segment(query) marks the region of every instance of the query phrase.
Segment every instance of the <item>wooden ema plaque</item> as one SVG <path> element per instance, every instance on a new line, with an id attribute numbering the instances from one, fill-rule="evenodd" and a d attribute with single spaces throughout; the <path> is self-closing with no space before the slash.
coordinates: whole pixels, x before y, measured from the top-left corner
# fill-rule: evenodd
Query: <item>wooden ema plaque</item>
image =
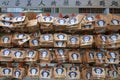
<path id="1" fill-rule="evenodd" d="M 51 46 L 52 48 L 53 44 L 53 35 L 51 34 L 42 34 L 40 37 L 40 46 L 46 47 L 44 46 Z"/>
<path id="2" fill-rule="evenodd" d="M 80 79 L 80 74 L 79 67 L 77 66 L 73 66 L 75 65 L 68 67 L 67 70 L 67 78 L 70 79 Z"/>
<path id="3" fill-rule="evenodd" d="M 68 47 L 79 47 L 79 43 L 80 45 L 79 40 L 79 36 L 77 35 L 68 35 L 67 46 Z"/>
<path id="4" fill-rule="evenodd" d="M 92 47 L 92 45 L 94 41 L 93 36 L 91 35 L 83 35 L 85 36 L 80 36 L 80 46 L 83 47 Z"/>
<path id="5" fill-rule="evenodd" d="M 53 72 L 54 74 L 54 78 L 61 79 L 67 78 L 66 77 L 66 69 L 61 67 L 55 67 Z"/>
<path id="6" fill-rule="evenodd" d="M 120 35 L 118 34 L 110 34 L 112 35 L 108 35 L 108 44 L 114 44 L 112 43 L 116 44 L 114 43 L 119 44 L 120 44 Z"/>
<path id="7" fill-rule="evenodd" d="M 105 33 L 103 32 L 107 31 L 108 24 L 108 20 L 106 16 L 102 15 L 98 15 L 100 14 L 96 15 L 97 20 L 95 22 L 95 29 L 96 33 Z"/>
<path id="8" fill-rule="evenodd" d="M 93 67 L 92 70 L 92 74 L 94 78 L 98 79 L 105 78 L 105 72 L 104 68 L 98 67 Z"/>
<path id="9" fill-rule="evenodd" d="M 82 61 L 81 56 L 79 52 L 80 51 L 70 51 L 68 52 L 69 56 L 69 61 L 72 63 L 81 63 Z"/>
<path id="10" fill-rule="evenodd" d="M 0 45 L 6 47 L 11 47 L 12 45 L 11 46 L 12 40 L 12 35 L 5 35 L 1 37 L 0 40 Z"/>
<path id="11" fill-rule="evenodd" d="M 13 77 L 19 79 L 23 79 L 23 78 L 25 75 L 25 69 L 23 68 L 14 68 L 13 73 Z"/>
<path id="12" fill-rule="evenodd" d="M 46 49 L 43 49 L 39 51 L 39 58 L 41 63 L 47 63 L 45 64 L 50 63 L 50 51 Z"/>
<path id="13" fill-rule="evenodd" d="M 39 71 L 40 73 L 39 68 L 40 67 L 29 67 L 28 72 L 28 74 L 27 75 L 31 77 L 35 77 L 36 78 L 37 77 L 38 79 L 39 75 Z"/>
<path id="14" fill-rule="evenodd" d="M 95 62 L 95 52 L 93 51 L 86 51 L 86 54 L 85 54 L 87 61 L 87 63 L 91 63 Z"/>
<path id="15" fill-rule="evenodd" d="M 33 32 L 37 31 L 39 29 L 39 25 L 36 19 L 35 19 L 28 21 L 28 24 L 26 26 L 26 31 Z"/>
<path id="16" fill-rule="evenodd" d="M 55 28 L 55 31 L 61 31 L 66 30 L 67 25 L 67 21 L 64 17 L 63 19 L 62 16 L 58 18 L 55 18 L 55 22 L 53 23 L 57 26 L 53 27 Z"/>
<path id="17" fill-rule="evenodd" d="M 39 47 L 40 45 L 40 40 L 37 38 L 31 38 L 29 42 L 30 47 Z"/>
<path id="18" fill-rule="evenodd" d="M 67 41 L 67 34 L 63 33 L 55 33 L 54 36 L 54 40 L 57 41 Z"/>
<path id="19" fill-rule="evenodd" d="M 38 59 L 38 51 L 33 50 L 29 49 L 26 51 L 25 61 L 28 62 L 36 62 Z"/>
<path id="20" fill-rule="evenodd" d="M 66 49 L 60 48 L 59 49 L 55 49 L 56 59 L 58 61 L 66 62 L 68 58 L 68 54 Z"/>
<path id="21" fill-rule="evenodd" d="M 83 67 L 81 74 L 82 74 L 82 78 L 86 80 L 88 80 L 92 79 L 92 72 L 90 68 L 86 68 L 85 70 Z"/>
<path id="22" fill-rule="evenodd" d="M 26 26 L 29 20 L 28 19 L 26 16 L 18 16 L 20 17 L 15 17 L 13 20 L 13 22 L 14 26 L 18 28 L 22 28 Z"/>
<path id="23" fill-rule="evenodd" d="M 16 50 L 18 49 L 14 50 L 13 51 L 12 57 L 13 59 L 14 60 L 19 62 L 20 60 L 20 62 L 23 61 L 24 61 L 25 57 L 25 51 L 23 50 Z"/>
<path id="24" fill-rule="evenodd" d="M 12 77 L 13 69 L 11 68 L 6 68 L 8 67 L 5 68 L 1 68 L 1 75 L 4 77 Z"/>
<path id="25" fill-rule="evenodd" d="M 6 61 L 4 62 L 8 61 L 7 62 L 14 60 L 12 58 L 13 51 L 10 49 L 5 48 L 7 49 L 2 49 L 0 52 L 0 61 Z"/>
<path id="26" fill-rule="evenodd" d="M 78 14 L 76 17 L 72 16 L 73 17 L 68 18 L 67 22 L 67 26 L 66 29 L 73 30 L 77 31 L 81 29 L 81 26 L 79 16 Z"/>
<path id="27" fill-rule="evenodd" d="M 107 16 L 109 23 L 108 30 L 117 31 L 120 29 L 119 25 L 120 27 L 120 16 L 111 14 L 107 14 L 106 16 Z"/>
<path id="28" fill-rule="evenodd" d="M 52 69 L 50 68 L 42 68 L 40 71 L 40 78 L 45 79 L 51 79 L 52 77 Z"/>

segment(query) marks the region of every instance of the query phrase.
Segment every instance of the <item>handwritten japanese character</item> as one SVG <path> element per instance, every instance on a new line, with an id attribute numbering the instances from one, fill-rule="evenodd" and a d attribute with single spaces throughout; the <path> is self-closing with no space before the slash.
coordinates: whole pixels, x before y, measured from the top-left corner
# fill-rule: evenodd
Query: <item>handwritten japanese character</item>
<path id="1" fill-rule="evenodd" d="M 10 4 L 8 3 L 11 1 L 4 1 L 3 0 L 2 5 L 6 6 Z"/>
<path id="2" fill-rule="evenodd" d="M 20 0 L 16 0 L 16 1 L 15 5 L 18 6 L 20 5 Z"/>
<path id="3" fill-rule="evenodd" d="M 101 6 L 105 6 L 105 1 L 103 0 L 101 1 L 100 1 L 99 5 Z"/>
<path id="4" fill-rule="evenodd" d="M 31 6 L 32 2 L 31 4 L 31 0 L 27 0 L 27 6 Z"/>
<path id="5" fill-rule="evenodd" d="M 64 5 L 69 5 L 69 1 L 68 0 L 64 0 Z"/>
<path id="6" fill-rule="evenodd" d="M 89 0 L 87 6 L 92 6 L 92 4 L 91 0 Z"/>
<path id="7" fill-rule="evenodd" d="M 75 5 L 78 6 L 82 5 L 80 4 L 82 3 L 78 0 L 76 0 L 76 1 Z"/>
<path id="8" fill-rule="evenodd" d="M 54 5 L 55 7 L 57 2 L 54 0 L 51 2 L 51 6 L 53 6 Z"/>
<path id="9" fill-rule="evenodd" d="M 38 5 L 41 6 L 45 6 L 45 3 L 44 5 L 43 0 L 41 0 L 40 4 Z"/>
<path id="10" fill-rule="evenodd" d="M 111 6 L 118 6 L 118 2 L 116 1 L 112 1 L 111 4 Z"/>

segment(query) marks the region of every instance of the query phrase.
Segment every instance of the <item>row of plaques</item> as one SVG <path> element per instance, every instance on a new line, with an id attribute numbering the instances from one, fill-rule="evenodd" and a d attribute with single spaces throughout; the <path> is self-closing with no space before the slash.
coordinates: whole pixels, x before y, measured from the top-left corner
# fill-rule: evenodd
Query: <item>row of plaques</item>
<path id="1" fill-rule="evenodd" d="M 39 27 L 44 31 L 49 31 L 54 29 L 58 31 L 70 30 L 72 32 L 71 30 L 76 30 L 74 31 L 83 30 L 92 30 L 94 29 L 101 32 L 105 32 L 107 28 L 109 30 L 118 31 L 120 29 L 119 24 L 120 26 L 120 16 L 110 14 L 104 15 L 99 15 L 100 18 L 99 19 L 94 16 L 90 16 L 80 15 L 80 14 L 75 17 L 71 17 L 66 19 L 65 18 L 61 18 L 55 17 L 57 18 L 50 16 L 44 16 L 41 14 L 36 16 L 36 19 L 32 20 L 27 20 L 29 19 L 25 17 L 27 16 L 23 16 L 13 17 L 15 18 L 11 17 L 10 17 L 3 15 L 0 16 L 0 21 L 1 19 L 0 26 L 1 26 L 9 28 L 15 28 L 26 27 L 27 25 L 27 28 L 32 27 L 34 28 L 32 29 L 38 28 L 34 26 L 39 26 L 38 23 L 39 22 L 41 26 Z M 54 26 L 55 24 L 55 28 Z M 23 30 L 24 32 L 24 29 Z"/>
<path id="2" fill-rule="evenodd" d="M 27 49 L 22 50 L 16 49 L 1 49 L 0 54 L 0 61 L 7 61 L 7 62 L 15 60 L 15 61 L 22 62 L 20 61 L 29 62 L 33 62 L 38 60 L 42 63 L 51 63 L 49 62 L 54 61 L 55 63 L 55 61 L 59 62 L 60 61 L 67 62 L 69 61 L 71 63 L 83 63 L 81 62 L 91 63 L 95 62 L 101 64 L 107 63 L 108 64 L 118 64 L 120 62 L 119 59 L 119 51 L 117 50 L 109 51 L 111 50 L 104 51 L 106 52 L 91 50 L 89 50 L 85 51 L 84 49 L 84 52 L 78 50 L 74 50 L 66 49 L 59 48 L 59 49 L 52 50 L 46 49 L 41 49 L 37 50 Z"/>
<path id="3" fill-rule="evenodd" d="M 29 41 L 29 44 L 27 44 L 28 47 L 28 45 L 31 47 L 41 47 L 39 46 L 44 47 L 81 47 L 85 48 L 92 47 L 92 46 L 94 42 L 97 47 L 101 47 L 102 45 L 103 49 L 105 46 L 105 48 L 109 48 L 110 44 L 113 48 L 116 47 L 114 48 L 118 47 L 116 48 L 120 47 L 120 34 L 118 33 L 116 33 L 108 35 L 101 34 L 99 35 L 70 35 L 70 34 L 68 35 L 64 33 L 47 34 L 40 34 L 40 32 L 36 33 L 35 32 L 35 37 L 33 34 L 31 37 L 31 34 L 17 33 L 16 33 L 12 35 L 8 34 L 9 35 L 4 35 L 1 37 L 0 38 L 0 45 L 3 46 L 7 46 L 11 44 L 11 43 L 21 46 L 19 45 L 23 45 Z"/>
<path id="4" fill-rule="evenodd" d="M 120 72 L 119 68 L 117 69 L 108 68 L 100 67 L 95 67 L 81 68 L 81 69 L 77 66 L 71 66 L 66 68 L 66 67 L 59 65 L 61 66 L 56 66 L 53 68 L 43 68 L 39 66 L 31 67 L 30 67 L 27 69 L 18 67 L 20 68 L 1 67 L 0 69 L 1 73 L 1 76 L 6 77 L 11 77 L 21 79 L 27 75 L 28 76 L 34 78 L 41 78 L 50 79 L 54 78 L 59 79 L 65 79 L 65 78 L 74 80 L 75 79 L 83 79 L 87 80 L 92 79 L 103 79 L 107 78 L 110 79 L 114 79 L 119 78 Z"/>

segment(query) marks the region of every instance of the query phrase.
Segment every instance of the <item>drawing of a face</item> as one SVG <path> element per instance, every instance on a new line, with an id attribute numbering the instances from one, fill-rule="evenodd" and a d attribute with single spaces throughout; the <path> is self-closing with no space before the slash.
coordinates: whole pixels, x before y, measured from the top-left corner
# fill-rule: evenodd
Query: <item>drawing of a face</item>
<path id="1" fill-rule="evenodd" d="M 34 51 L 29 51 L 28 54 L 29 57 L 32 57 L 34 55 Z"/>
<path id="2" fill-rule="evenodd" d="M 58 23 L 63 24 L 65 24 L 66 20 L 65 22 L 65 19 L 60 19 L 59 18 Z"/>
<path id="3" fill-rule="evenodd" d="M 62 47 L 64 43 L 63 41 L 58 41 L 57 44 L 59 47 Z"/>
<path id="4" fill-rule="evenodd" d="M 100 19 L 97 23 L 98 25 L 102 27 L 103 26 L 105 25 L 105 21 L 101 20 Z"/>
<path id="5" fill-rule="evenodd" d="M 12 24 L 9 22 L 1 22 L 6 26 L 10 26 Z"/>
<path id="6" fill-rule="evenodd" d="M 108 40 L 106 39 L 108 38 L 104 35 L 101 35 L 100 38 L 104 41 Z"/>
<path id="7" fill-rule="evenodd" d="M 89 36 L 84 36 L 83 39 L 83 41 L 88 42 L 90 41 L 91 37 Z"/>
<path id="8" fill-rule="evenodd" d="M 91 75 L 89 72 L 86 74 L 87 79 L 90 79 Z"/>
<path id="9" fill-rule="evenodd" d="M 62 56 L 64 56 L 64 49 L 58 49 L 58 53 Z"/>
<path id="10" fill-rule="evenodd" d="M 43 35 L 43 39 L 47 41 L 50 39 L 50 35 Z"/>
<path id="11" fill-rule="evenodd" d="M 57 37 L 59 39 L 64 39 L 65 37 L 65 35 L 63 34 L 58 34 Z"/>
<path id="12" fill-rule="evenodd" d="M 3 71 L 4 75 L 9 75 L 11 71 L 10 69 L 4 69 Z"/>
<path id="13" fill-rule="evenodd" d="M 116 35 L 112 35 L 111 34 L 110 39 L 114 41 L 118 39 L 118 36 Z"/>
<path id="14" fill-rule="evenodd" d="M 71 24 L 75 24 L 76 20 L 77 22 L 76 18 L 71 18 L 73 19 L 69 19 L 68 23 Z"/>
<path id="15" fill-rule="evenodd" d="M 102 59 L 103 58 L 103 54 L 101 53 L 97 53 L 97 55 L 98 59 Z"/>
<path id="16" fill-rule="evenodd" d="M 21 75 L 20 71 L 15 71 L 15 73 L 14 73 L 17 78 Z"/>
<path id="17" fill-rule="evenodd" d="M 75 72 L 70 72 L 69 75 L 73 80 L 76 76 L 78 74 Z"/>
<path id="18" fill-rule="evenodd" d="M 64 71 L 63 68 L 57 68 L 56 71 L 58 75 L 61 75 L 63 72 Z"/>
<path id="19" fill-rule="evenodd" d="M 115 52 L 111 52 L 109 53 L 112 58 L 115 58 L 116 57 L 116 53 Z"/>
<path id="20" fill-rule="evenodd" d="M 43 77 L 47 77 L 51 74 L 47 71 L 43 71 L 42 74 Z"/>
<path id="21" fill-rule="evenodd" d="M 35 75 L 36 71 L 34 68 L 32 71 L 32 75 Z"/>
<path id="22" fill-rule="evenodd" d="M 30 71 L 30 73 L 33 75 L 37 75 L 35 74 L 39 71 L 35 68 L 32 68 Z"/>
<path id="23" fill-rule="evenodd" d="M 91 21 L 93 20 L 93 17 L 86 17 L 86 20 Z"/>
<path id="24" fill-rule="evenodd" d="M 69 71 L 70 70 L 77 71 L 77 67 L 73 66 L 75 67 L 70 67 Z"/>
<path id="25" fill-rule="evenodd" d="M 8 56 L 11 52 L 10 50 L 4 50 L 3 53 L 4 56 Z"/>
<path id="26" fill-rule="evenodd" d="M 112 74 L 115 78 L 118 74 L 118 72 L 117 71 L 113 71 Z"/>
<path id="27" fill-rule="evenodd" d="M 42 57 L 46 57 L 48 53 L 47 51 L 44 51 L 40 54 L 42 54 Z"/>
<path id="28" fill-rule="evenodd" d="M 94 57 L 93 53 L 89 53 L 90 58 L 93 59 Z"/>
<path id="29" fill-rule="evenodd" d="M 103 70 L 100 68 L 96 68 L 94 69 L 95 73 L 99 75 L 100 74 L 102 74 Z"/>
<path id="30" fill-rule="evenodd" d="M 4 37 L 3 40 L 4 43 L 7 43 L 9 41 L 9 37 Z"/>
<path id="31" fill-rule="evenodd" d="M 115 61 L 115 59 L 113 58 L 108 58 L 108 60 L 110 63 L 114 63 Z"/>
<path id="32" fill-rule="evenodd" d="M 8 21 L 13 19 L 9 17 L 5 17 L 4 15 L 3 19 L 5 20 L 9 20 Z"/>
<path id="33" fill-rule="evenodd" d="M 32 39 L 32 43 L 35 45 L 38 45 L 39 44 L 39 40 L 35 39 L 33 41 Z"/>
<path id="34" fill-rule="evenodd" d="M 24 37 L 24 34 L 18 34 L 17 38 L 18 37 L 20 39 Z"/>
<path id="35" fill-rule="evenodd" d="M 44 77 L 47 77 L 48 73 L 46 72 L 43 73 Z"/>
<path id="36" fill-rule="evenodd" d="M 78 54 L 74 53 L 73 52 L 72 57 L 74 60 L 78 60 Z"/>
<path id="37" fill-rule="evenodd" d="M 71 37 L 70 40 L 71 43 L 76 43 L 77 42 L 77 38 L 73 37 Z"/>
<path id="38" fill-rule="evenodd" d="M 44 17 L 44 20 L 47 22 L 51 21 L 53 19 L 50 17 L 46 17 L 48 16 Z"/>
<path id="39" fill-rule="evenodd" d="M 15 52 L 15 57 L 19 58 L 20 57 L 21 57 L 23 53 L 18 51 L 19 52 Z"/>
<path id="40" fill-rule="evenodd" d="M 16 17 L 17 22 L 18 21 L 22 21 L 23 20 L 23 16 L 19 17 Z"/>
<path id="41" fill-rule="evenodd" d="M 118 25 L 119 23 L 119 21 L 114 19 L 115 20 L 110 21 L 115 25 Z"/>

